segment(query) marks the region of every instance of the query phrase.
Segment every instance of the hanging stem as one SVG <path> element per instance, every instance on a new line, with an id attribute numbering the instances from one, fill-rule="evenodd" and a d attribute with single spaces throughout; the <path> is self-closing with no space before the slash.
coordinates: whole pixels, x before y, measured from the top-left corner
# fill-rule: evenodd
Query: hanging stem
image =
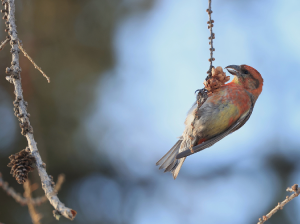
<path id="1" fill-rule="evenodd" d="M 206 100 L 208 98 L 207 91 L 205 88 L 200 89 L 196 90 L 196 94 L 198 91 L 197 98 L 197 107 L 194 112 L 194 118 L 191 124 L 192 128 L 192 131 L 190 135 L 189 134 L 190 142 L 190 149 L 191 153 L 194 153 L 193 148 L 193 146 L 197 140 L 197 136 L 193 136 L 195 121 L 200 118 L 199 117 L 198 113 L 199 109 L 203 104 Z M 210 56 L 209 60 L 210 64 L 209 71 L 208 69 L 207 74 L 206 81 L 211 78 L 212 74 L 211 75 L 213 66 L 212 62 L 216 59 L 214 58 L 213 57 L 213 51 L 215 51 L 215 49 L 213 47 L 213 39 L 215 39 L 215 34 L 214 34 L 212 29 L 214 21 L 214 20 L 211 19 L 211 15 L 213 11 L 211 9 L 211 1 L 213 0 L 208 0 L 209 5 L 207 10 L 205 11 L 208 13 L 209 17 L 209 21 L 207 22 L 208 26 L 208 29 L 210 29 L 210 38 L 209 36 L 210 43 L 209 41 L 210 49 Z"/>
<path id="2" fill-rule="evenodd" d="M 214 34 L 212 29 L 214 21 L 214 20 L 211 19 L 211 14 L 214 12 L 211 9 L 211 1 L 213 0 L 209 0 L 209 8 L 205 11 L 208 13 L 209 17 L 209 21 L 207 22 L 208 26 L 208 28 L 210 31 L 209 43 L 210 47 L 210 58 L 208 59 L 210 63 L 210 66 L 208 71 L 207 72 L 208 76 L 206 78 L 207 81 L 211 76 L 211 72 L 213 67 L 213 60 L 214 62 L 215 58 L 213 58 L 213 51 L 215 51 L 215 49 L 213 47 L 213 39 L 215 39 L 215 34 Z"/>

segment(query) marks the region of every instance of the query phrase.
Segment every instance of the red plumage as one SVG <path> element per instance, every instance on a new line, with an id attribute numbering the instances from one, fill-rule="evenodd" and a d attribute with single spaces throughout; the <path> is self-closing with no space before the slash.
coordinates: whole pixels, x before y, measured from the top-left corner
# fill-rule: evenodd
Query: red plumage
<path id="1" fill-rule="evenodd" d="M 185 122 L 186 127 L 180 139 L 167 154 L 158 161 L 156 165 L 160 165 L 160 169 L 165 169 L 165 172 L 171 171 L 175 180 L 186 157 L 211 146 L 233 132 L 237 130 L 244 125 L 251 115 L 256 101 L 262 90 L 263 80 L 259 72 L 250 66 L 244 65 L 238 66 L 232 65 L 226 67 L 230 73 L 236 77 L 228 84 L 224 84 L 228 79 L 221 67 L 217 67 L 217 69 L 213 71 L 211 80 L 205 81 L 204 84 L 209 91 L 207 99 L 199 109 L 195 103 L 188 115 Z M 191 124 L 194 120 L 194 125 Z"/>

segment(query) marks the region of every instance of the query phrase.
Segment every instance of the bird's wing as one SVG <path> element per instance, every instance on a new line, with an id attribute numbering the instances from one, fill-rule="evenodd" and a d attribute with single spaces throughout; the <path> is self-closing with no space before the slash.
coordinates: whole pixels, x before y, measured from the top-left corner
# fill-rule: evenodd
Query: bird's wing
<path id="1" fill-rule="evenodd" d="M 183 158 L 200 151 L 213 145 L 228 135 L 232 133 L 242 127 L 250 117 L 252 113 L 254 106 L 254 104 L 252 100 L 252 104 L 249 110 L 245 113 L 234 123 L 226 130 L 223 132 L 200 144 L 193 147 L 192 150 L 189 149 L 182 152 L 177 155 L 176 158 L 177 159 Z"/>
<path id="2" fill-rule="evenodd" d="M 245 119 L 240 120 L 242 121 L 240 122 L 233 128 L 229 134 L 230 134 L 239 129 L 247 122 L 251 115 L 253 111 L 253 106 L 251 106 L 250 110 L 247 112 L 244 118 Z"/>
<path id="3" fill-rule="evenodd" d="M 255 102 L 255 101 L 252 95 L 250 93 L 249 97 L 250 95 L 251 102 L 251 106 L 249 110 L 246 114 L 244 118 L 245 119 L 241 119 L 243 120 L 233 129 L 231 131 L 229 134 L 230 134 L 239 129 L 248 121 L 253 111 L 254 106 Z"/>

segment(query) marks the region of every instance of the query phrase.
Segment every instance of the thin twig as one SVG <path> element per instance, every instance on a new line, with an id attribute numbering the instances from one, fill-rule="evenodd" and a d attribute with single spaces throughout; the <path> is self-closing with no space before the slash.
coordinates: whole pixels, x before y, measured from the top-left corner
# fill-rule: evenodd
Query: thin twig
<path id="1" fill-rule="evenodd" d="M 209 17 L 209 21 L 207 22 L 208 26 L 208 29 L 210 29 L 209 46 L 210 44 L 210 56 L 209 60 L 210 64 L 209 70 L 207 72 L 208 75 L 206 79 L 207 81 L 210 78 L 212 69 L 213 68 L 213 64 L 212 64 L 215 59 L 214 57 L 213 59 L 213 51 L 215 51 L 215 49 L 213 47 L 213 39 L 215 39 L 215 34 L 214 34 L 212 29 L 214 21 L 214 20 L 211 19 L 211 14 L 214 12 L 211 9 L 211 0 L 208 0 L 209 6 L 207 10 L 205 11 L 208 13 Z"/>
<path id="2" fill-rule="evenodd" d="M 0 187 L 2 187 L 2 188 L 7 194 L 8 195 L 15 199 L 16 201 L 17 202 L 21 204 L 22 205 L 26 205 L 27 203 L 27 199 L 23 198 L 20 193 L 17 193 L 11 186 L 10 188 L 8 183 L 3 181 L 1 172 L 0 174 Z"/>
<path id="3" fill-rule="evenodd" d="M 3 181 L 1 171 L 0 173 L 0 186 L 8 195 L 12 197 L 15 201 L 23 206 L 28 204 L 29 203 L 33 204 L 34 206 L 38 206 L 47 201 L 47 197 L 45 196 L 35 198 L 31 198 L 30 200 L 21 196 L 21 194 L 16 192 L 11 186 L 10 188 L 8 183 Z M 55 193 L 59 192 L 60 189 L 65 179 L 65 175 L 64 174 L 60 174 L 58 177 L 58 179 L 54 188 Z"/>
<path id="4" fill-rule="evenodd" d="M 60 174 L 58 177 L 58 179 L 54 188 L 54 190 L 57 194 L 61 188 L 62 185 L 65 180 L 65 175 L 64 174 Z"/>
<path id="5" fill-rule="evenodd" d="M 194 118 L 191 124 L 192 128 L 192 129 L 191 133 L 189 137 L 190 141 L 190 145 L 189 148 L 192 154 L 193 152 L 194 154 L 193 147 L 193 146 L 197 140 L 197 136 L 193 136 L 195 122 L 198 118 L 199 119 L 198 113 L 197 113 L 200 107 L 201 107 L 208 97 L 207 94 L 207 90 L 204 88 L 200 89 L 199 89 L 194 93 L 197 93 L 198 91 L 197 98 L 197 102 L 196 100 L 197 105 L 196 109 L 194 111 Z M 208 0 L 208 9 L 205 11 L 208 13 L 209 17 L 209 21 L 207 22 L 208 26 L 208 29 L 210 29 L 210 38 L 209 36 L 210 43 L 209 41 L 210 49 L 210 56 L 209 60 L 210 64 L 209 71 L 208 69 L 207 74 L 208 74 L 205 80 L 208 80 L 211 76 L 213 74 L 211 74 L 213 66 L 212 63 L 215 59 L 214 57 L 213 59 L 213 51 L 215 51 L 215 49 L 213 47 L 213 39 L 215 39 L 215 35 L 212 30 L 214 20 L 211 19 L 211 15 L 213 11 L 211 9 L 211 1 L 213 0 Z"/>
<path id="6" fill-rule="evenodd" d="M 1 42 L 0 46 L 0 50 L 2 50 L 9 41 L 11 39 L 7 38 L 5 40 Z"/>
<path id="7" fill-rule="evenodd" d="M 59 200 L 53 187 L 52 182 L 46 171 L 46 164 L 42 160 L 40 155 L 38 151 L 37 145 L 34 139 L 33 130 L 30 124 L 29 117 L 27 111 L 27 104 L 24 100 L 22 91 L 23 93 L 21 82 L 21 74 L 20 76 L 21 69 L 19 65 L 19 48 L 17 32 L 15 21 L 15 0 L 2 0 L 6 11 L 5 15 L 3 18 L 7 20 L 8 29 L 8 33 L 10 37 L 11 50 L 12 56 L 12 65 L 9 69 L 8 67 L 6 72 L 11 74 L 8 80 L 14 84 L 15 90 L 16 99 L 15 104 L 15 112 L 20 115 L 18 117 L 21 123 L 22 133 L 27 139 L 30 150 L 32 154 L 36 160 L 36 165 L 39 175 L 41 179 L 42 187 L 49 201 L 58 213 L 71 220 L 75 218 L 77 212 L 67 207 Z"/>
<path id="8" fill-rule="evenodd" d="M 29 213 L 31 217 L 33 224 L 40 224 L 40 221 L 42 217 L 42 215 L 37 212 L 33 204 L 29 202 L 27 205 L 28 207 Z M 31 201 L 31 191 L 32 193 L 30 182 L 28 179 L 23 185 L 24 189 L 24 197 L 29 201 Z"/>
<path id="9" fill-rule="evenodd" d="M 286 196 L 286 199 L 280 203 L 280 201 L 277 206 L 273 209 L 266 215 L 261 218 L 259 218 L 259 222 L 256 224 L 262 224 L 269 219 L 279 210 L 283 209 L 284 206 L 289 202 L 295 198 L 299 196 L 300 192 L 300 189 L 299 189 L 297 184 L 295 184 L 291 187 L 286 189 L 286 191 L 291 192 L 295 192 L 292 195 L 288 196 Z"/>
<path id="10" fill-rule="evenodd" d="M 34 65 L 35 68 L 41 72 L 43 76 L 47 79 L 48 83 L 50 83 L 50 78 L 43 72 L 39 66 L 37 66 L 37 65 L 33 60 L 27 53 L 23 47 L 19 40 L 18 41 L 19 49 L 23 52 L 24 56 L 28 58 L 30 62 Z"/>

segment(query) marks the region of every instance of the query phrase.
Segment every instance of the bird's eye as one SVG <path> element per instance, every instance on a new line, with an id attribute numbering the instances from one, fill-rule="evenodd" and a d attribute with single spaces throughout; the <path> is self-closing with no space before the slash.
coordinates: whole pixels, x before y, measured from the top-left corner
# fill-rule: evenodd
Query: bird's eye
<path id="1" fill-rule="evenodd" d="M 246 70 L 245 69 L 244 74 L 248 74 L 250 73 Z"/>

